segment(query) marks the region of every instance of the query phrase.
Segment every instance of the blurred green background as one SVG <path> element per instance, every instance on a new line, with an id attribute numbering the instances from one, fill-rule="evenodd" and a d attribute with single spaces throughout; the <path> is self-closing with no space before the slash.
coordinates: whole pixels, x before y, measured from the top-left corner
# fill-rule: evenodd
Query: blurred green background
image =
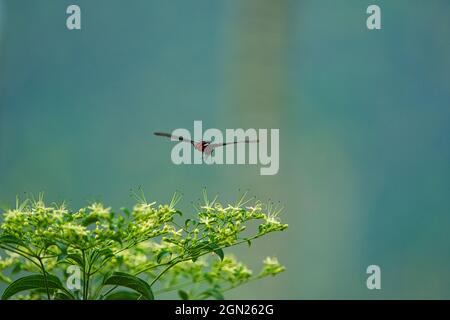
<path id="1" fill-rule="evenodd" d="M 142 186 L 149 198 L 166 202 L 177 189 L 185 194 L 180 208 L 191 211 L 190 201 L 199 198 L 203 185 L 212 194 L 218 193 L 223 201 L 232 201 L 243 188 L 265 201 L 270 198 L 285 204 L 282 220 L 290 224 L 289 230 L 254 243 L 251 249 L 244 247 L 229 250 L 257 271 L 263 257 L 275 254 L 288 270 L 277 278 L 252 283 L 229 293 L 228 298 L 346 299 L 411 298 L 450 298 L 450 0 L 351 1 L 317 0 L 182 1 L 58 0 L 1 0 L 0 5 L 0 203 L 11 206 L 17 193 L 45 191 L 47 201 L 68 200 L 72 208 L 100 199 L 115 208 L 133 203 L 129 189 Z M 170 131 L 180 127 L 193 130 L 193 120 L 203 120 L 204 128 L 280 128 L 280 172 L 274 176 L 260 176 L 257 166 L 174 166 L 170 160 L 171 142 L 152 136 L 153 131 Z M 82 31 L 66 30 L 66 7 L 74 2 L 82 9 Z M 377 3 L 382 9 L 382 31 L 369 31 L 366 27 L 366 7 Z M 372 263 L 382 267 L 382 290 L 366 289 L 366 267 Z"/>

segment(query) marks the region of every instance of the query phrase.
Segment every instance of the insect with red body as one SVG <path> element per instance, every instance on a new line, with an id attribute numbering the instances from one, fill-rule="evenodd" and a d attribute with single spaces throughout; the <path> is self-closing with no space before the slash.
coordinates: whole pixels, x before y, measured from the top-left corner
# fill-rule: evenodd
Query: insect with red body
<path id="1" fill-rule="evenodd" d="M 243 143 L 259 143 L 259 140 L 249 140 L 247 139 L 243 141 L 226 142 L 218 143 L 211 143 L 211 141 L 204 141 L 196 142 L 192 140 L 185 138 L 181 136 L 177 136 L 167 133 L 157 132 L 153 132 L 157 136 L 167 137 L 174 141 L 181 141 L 189 143 L 197 150 L 201 152 L 208 157 L 209 156 L 214 153 L 215 148 L 224 146 L 232 144 Z"/>

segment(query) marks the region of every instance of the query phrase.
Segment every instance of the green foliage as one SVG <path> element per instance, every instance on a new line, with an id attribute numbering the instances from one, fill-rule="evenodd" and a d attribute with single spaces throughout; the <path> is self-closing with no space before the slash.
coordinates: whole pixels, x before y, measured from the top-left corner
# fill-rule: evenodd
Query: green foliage
<path id="1" fill-rule="evenodd" d="M 144 298 L 147 300 L 153 300 L 154 298 L 153 293 L 150 286 L 146 282 L 139 278 L 135 276 L 126 273 L 120 272 L 113 272 L 111 276 L 106 277 L 102 285 L 114 285 L 126 287 L 134 290 L 140 294 Z"/>
<path id="2" fill-rule="evenodd" d="M 224 252 L 226 248 L 244 243 L 250 246 L 252 241 L 273 232 L 286 230 L 287 225 L 281 223 L 278 217 L 279 211 L 270 205 L 266 206 L 258 201 L 245 200 L 245 195 L 235 204 L 224 206 L 215 200 L 209 201 L 204 191 L 204 202 L 198 206 L 195 218 L 181 220 L 182 213 L 175 208 L 181 197 L 176 193 L 168 205 L 158 205 L 154 202 L 149 203 L 142 195 L 132 210 L 122 209 L 122 213 L 115 213 L 100 203 L 94 203 L 77 211 L 70 211 L 65 204 L 47 206 L 41 197 L 37 200 L 17 201 L 15 209 L 3 211 L 3 221 L 0 226 L 0 247 L 6 255 L 0 258 L 0 280 L 10 285 L 3 291 L 2 299 L 121 299 L 153 299 L 169 292 L 177 293 L 181 299 L 223 299 L 225 292 L 245 283 L 282 272 L 284 268 L 276 258 L 265 258 L 262 270 L 255 274 L 242 263 Z M 69 266 L 76 266 L 80 272 L 79 286 L 70 290 L 67 285 L 75 275 L 67 274 Z"/>
<path id="3" fill-rule="evenodd" d="M 44 289 L 59 290 L 60 294 L 64 295 L 68 299 L 73 299 L 73 298 L 70 292 L 64 288 L 59 278 L 53 275 L 46 274 L 46 276 L 39 274 L 35 275 L 31 275 L 20 278 L 10 284 L 4 292 L 1 298 L 2 300 L 6 300 L 17 293 L 24 291 L 35 289 Z"/>

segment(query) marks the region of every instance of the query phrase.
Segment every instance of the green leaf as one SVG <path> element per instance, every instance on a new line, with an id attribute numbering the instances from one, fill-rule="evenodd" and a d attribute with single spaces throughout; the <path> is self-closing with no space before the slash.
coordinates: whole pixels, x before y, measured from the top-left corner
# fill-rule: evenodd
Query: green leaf
<path id="1" fill-rule="evenodd" d="M 130 211 L 126 208 L 124 206 L 123 208 L 122 206 L 121 211 L 124 212 L 127 217 L 130 217 L 131 215 Z"/>
<path id="2" fill-rule="evenodd" d="M 98 221 L 99 221 L 99 220 L 98 216 L 94 215 L 91 215 L 87 217 L 82 221 L 82 225 L 84 226 L 88 226 Z"/>
<path id="3" fill-rule="evenodd" d="M 59 242 L 55 242 L 55 245 L 60 249 L 61 253 L 66 254 L 67 254 L 68 245 L 64 243 L 57 241 Z"/>
<path id="4" fill-rule="evenodd" d="M 216 244 L 212 244 L 207 247 L 210 248 L 222 261 L 224 258 L 224 253 L 222 249 L 218 246 Z"/>
<path id="5" fill-rule="evenodd" d="M 186 292 L 182 290 L 180 290 L 179 289 L 178 294 L 182 300 L 189 300 L 189 294 Z"/>
<path id="6" fill-rule="evenodd" d="M 83 258 L 82 259 L 81 255 L 77 254 L 68 254 L 66 258 L 66 259 L 70 259 L 72 260 L 78 265 L 82 267 L 84 265 Z"/>
<path id="7" fill-rule="evenodd" d="M 153 293 L 150 286 L 146 282 L 139 278 L 135 276 L 126 273 L 120 272 L 113 272 L 110 276 L 105 278 L 103 285 L 116 285 L 126 287 L 139 292 L 142 296 L 148 300 L 154 300 Z"/>
<path id="8" fill-rule="evenodd" d="M 161 251 L 157 256 L 156 261 L 157 259 L 157 263 L 161 263 L 162 260 L 167 256 L 171 256 L 171 252 L 168 250 L 161 250 Z"/>
<path id="9" fill-rule="evenodd" d="M 51 247 L 53 246 L 57 246 L 57 245 L 54 240 L 45 239 L 44 242 L 43 246 L 42 244 L 42 249 L 46 250 Z"/>
<path id="10" fill-rule="evenodd" d="M 60 262 L 66 259 L 68 255 L 67 251 L 68 247 L 65 243 L 59 242 L 55 242 L 54 245 L 55 245 L 59 248 L 60 252 L 60 253 L 57 257 L 57 262 Z"/>
<path id="11" fill-rule="evenodd" d="M 65 260 L 68 256 L 66 253 L 61 253 L 63 254 L 59 254 L 57 257 L 57 262 L 61 262 Z"/>
<path id="12" fill-rule="evenodd" d="M 118 292 L 112 293 L 106 296 L 105 299 L 106 300 L 138 300 L 138 298 L 142 295 L 136 292 L 124 291 L 120 291 Z"/>
<path id="13" fill-rule="evenodd" d="M 177 211 L 176 209 L 175 214 L 179 214 L 177 215 L 182 216 L 182 212 L 178 210 Z"/>
<path id="14" fill-rule="evenodd" d="M 117 234 L 108 238 L 120 244 L 121 246 L 123 242 L 122 243 L 122 239 L 120 235 L 121 234 Z"/>
<path id="15" fill-rule="evenodd" d="M 223 295 L 219 290 L 215 289 L 210 289 L 202 293 L 205 297 L 212 297 L 216 299 L 217 300 L 224 300 L 224 296 Z"/>
<path id="16" fill-rule="evenodd" d="M 62 292 L 61 291 L 57 292 L 54 296 L 54 300 L 73 300 L 74 298 L 70 295 L 65 292 Z"/>
<path id="17" fill-rule="evenodd" d="M 11 274 L 16 274 L 21 271 L 22 271 L 23 263 L 19 261 L 17 261 L 14 265 L 11 271 Z"/>
<path id="18" fill-rule="evenodd" d="M 9 284 L 13 281 L 8 277 L 6 276 L 1 273 L 0 274 L 0 282 L 3 282 L 7 284 Z"/>
<path id="19" fill-rule="evenodd" d="M 109 248 L 105 248 L 98 251 L 98 256 L 100 257 L 104 257 L 104 259 L 106 259 L 110 258 L 114 256 L 113 251 Z"/>
<path id="20" fill-rule="evenodd" d="M 15 237 L 13 236 L 7 235 L 4 235 L 0 236 L 0 244 L 10 244 L 19 245 L 23 245 L 23 242 Z"/>
<path id="21" fill-rule="evenodd" d="M 219 256 L 222 261 L 224 258 L 224 254 L 223 250 L 219 248 L 220 249 L 215 250 L 214 253 Z"/>
<path id="22" fill-rule="evenodd" d="M 61 290 L 65 295 L 71 299 L 73 299 L 72 295 L 62 286 L 61 281 L 57 277 L 53 275 L 47 274 L 47 281 L 42 274 L 36 274 L 34 275 L 26 276 L 18 279 L 9 285 L 5 290 L 1 298 L 3 301 L 8 299 L 17 293 L 24 291 L 38 289 L 45 289 L 47 284 L 49 289 Z"/>

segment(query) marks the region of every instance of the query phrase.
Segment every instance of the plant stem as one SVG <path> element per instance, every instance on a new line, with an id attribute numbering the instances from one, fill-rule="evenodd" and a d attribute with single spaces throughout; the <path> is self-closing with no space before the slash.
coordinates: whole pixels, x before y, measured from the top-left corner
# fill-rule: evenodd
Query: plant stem
<path id="1" fill-rule="evenodd" d="M 42 270 L 45 284 L 48 300 L 51 300 L 48 284 L 47 274 L 43 263 L 41 258 L 38 257 L 38 259 L 41 269 Z"/>
<path id="2" fill-rule="evenodd" d="M 89 289 L 91 273 L 91 269 L 92 265 L 91 261 L 89 261 L 88 269 L 87 273 L 86 277 L 87 275 L 86 288 L 86 299 L 89 299 Z"/>
<path id="3" fill-rule="evenodd" d="M 86 279 L 86 261 L 85 252 L 84 250 L 80 250 L 82 251 L 83 267 L 83 300 L 87 300 L 87 296 Z"/>
<path id="4" fill-rule="evenodd" d="M 150 287 L 152 287 L 155 282 L 159 279 L 161 278 L 161 276 L 171 268 L 177 264 L 178 263 L 182 261 L 182 260 L 175 262 L 170 264 L 165 268 L 154 278 L 150 284 Z"/>

